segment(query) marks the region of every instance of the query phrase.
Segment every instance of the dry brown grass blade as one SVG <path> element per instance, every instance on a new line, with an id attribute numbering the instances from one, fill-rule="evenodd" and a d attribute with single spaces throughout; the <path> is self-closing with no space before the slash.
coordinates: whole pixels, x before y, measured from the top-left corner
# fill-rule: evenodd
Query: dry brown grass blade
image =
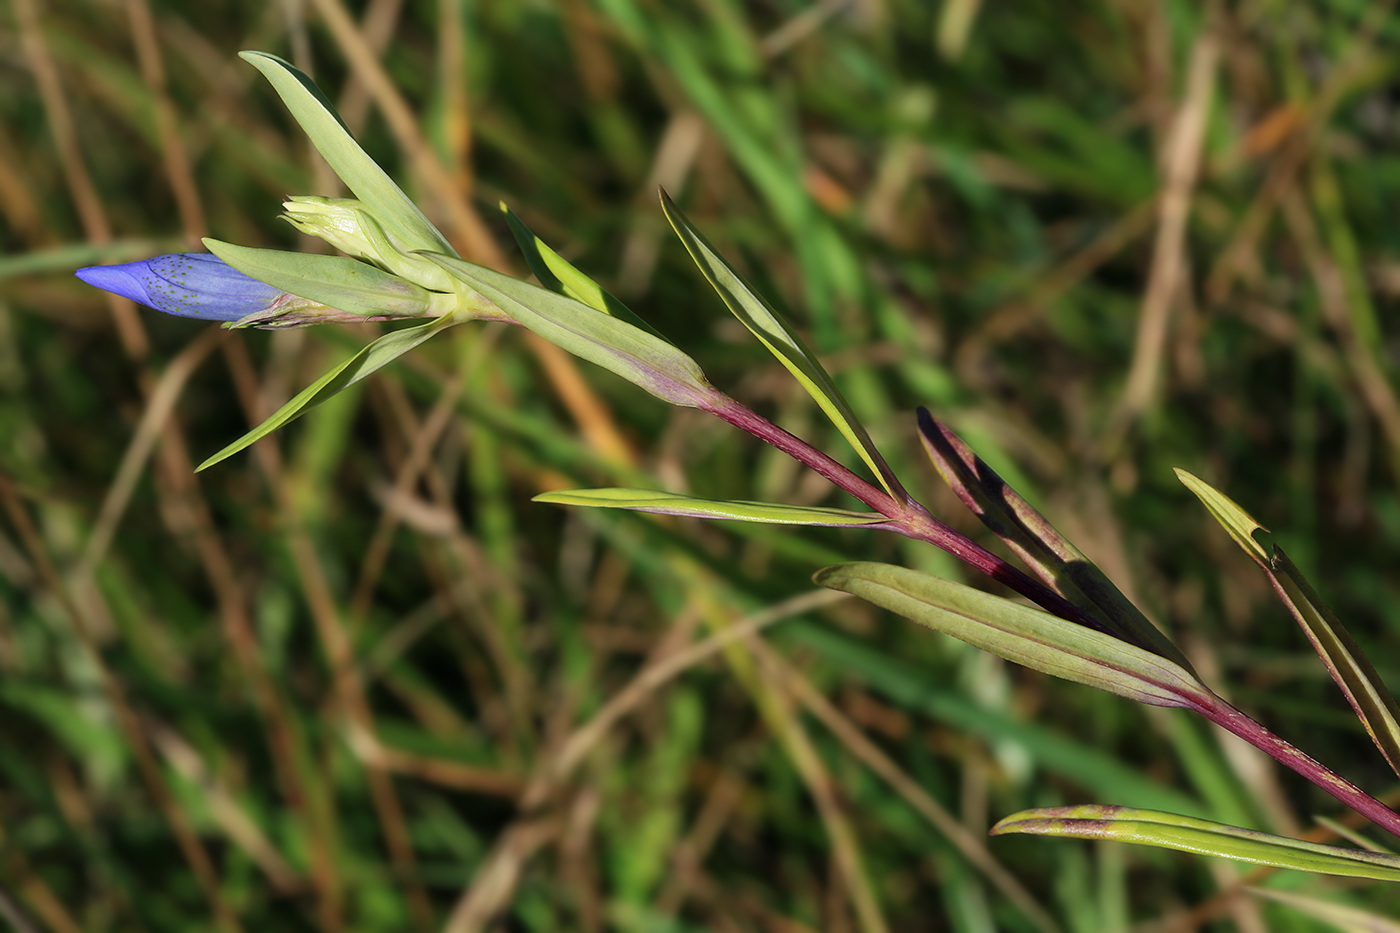
<path id="1" fill-rule="evenodd" d="M 211 774 L 197 751 L 170 727 L 159 723 L 148 726 L 153 742 L 171 768 L 200 790 L 211 816 L 229 838 L 263 873 L 274 889 L 283 894 L 292 893 L 303 886 L 302 878 L 263 833 L 256 823 L 243 809 L 226 786 Z"/>
<path id="2" fill-rule="evenodd" d="M 312 0 L 313 5 L 330 30 L 353 72 L 364 83 L 414 170 L 423 178 L 432 195 L 428 201 L 446 213 L 450 239 L 458 246 L 465 258 L 496 269 L 507 269 L 505 257 L 479 215 L 466 199 L 445 167 L 440 163 L 423 137 L 412 109 L 387 74 L 366 37 L 338 0 Z"/>
<path id="3" fill-rule="evenodd" d="M 983 839 L 969 830 L 922 788 L 817 689 L 811 682 L 760 639 L 750 638 L 749 645 L 759 659 L 793 695 L 801 705 L 815 716 L 847 749 L 853 756 L 881 778 L 941 834 L 1010 901 L 1043 933 L 1054 933 L 1060 928 L 1048 913 L 1025 888 L 989 851 Z"/>
<path id="4" fill-rule="evenodd" d="M 1210 110 L 1217 69 L 1221 55 L 1221 41 L 1209 28 L 1198 36 L 1191 54 L 1183 101 L 1176 115 L 1162 153 L 1163 184 L 1158 198 L 1159 222 L 1150 274 L 1142 307 L 1132 363 L 1116 420 L 1125 424 L 1136 419 L 1150 407 L 1163 368 L 1170 311 L 1181 289 L 1188 287 L 1185 257 L 1186 233 L 1192 194 L 1199 171 L 1207 116 Z"/>
<path id="5" fill-rule="evenodd" d="M 659 658 L 647 666 L 587 722 L 572 731 L 553 754 L 545 755 L 521 796 L 519 806 L 523 816 L 499 838 L 454 909 L 444 928 L 445 933 L 473 933 L 482 929 L 511 901 L 525 860 L 547 840 L 534 819 L 619 720 L 638 709 L 656 690 L 688 669 L 729 648 L 766 626 L 840 600 L 845 594 L 830 595 L 819 591 L 795 597 L 736 623 L 679 652 Z"/>
<path id="6" fill-rule="evenodd" d="M 166 426 L 187 381 L 225 334 L 218 327 L 209 327 L 171 360 L 153 387 L 143 412 L 102 503 L 75 573 L 76 580 L 88 581 L 105 558 L 117 527 L 128 506 L 137 482 Z"/>

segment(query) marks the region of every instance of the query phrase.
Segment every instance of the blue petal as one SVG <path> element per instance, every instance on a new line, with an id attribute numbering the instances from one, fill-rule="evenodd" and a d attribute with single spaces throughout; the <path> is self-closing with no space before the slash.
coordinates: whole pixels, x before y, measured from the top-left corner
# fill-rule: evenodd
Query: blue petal
<path id="1" fill-rule="evenodd" d="M 83 281 L 151 308 L 173 315 L 219 321 L 234 321 L 266 309 L 285 293 L 280 290 L 245 275 L 211 254 L 203 253 L 184 253 L 158 256 L 148 260 L 116 265 L 86 267 L 74 273 Z"/>

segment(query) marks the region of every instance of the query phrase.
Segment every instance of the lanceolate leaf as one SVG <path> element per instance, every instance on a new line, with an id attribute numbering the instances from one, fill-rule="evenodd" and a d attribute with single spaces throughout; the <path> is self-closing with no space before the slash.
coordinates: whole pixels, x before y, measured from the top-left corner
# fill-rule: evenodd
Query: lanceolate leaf
<path id="1" fill-rule="evenodd" d="M 1400 857 L 1308 842 L 1168 813 L 1123 807 L 1090 805 L 1029 810 L 1006 817 L 992 828 L 991 834 L 1024 833 L 1087 839 L 1103 839 L 1162 847 L 1264 865 L 1326 874 L 1400 882 Z"/>
<path id="2" fill-rule="evenodd" d="M 1156 706 L 1188 708 L 1208 707 L 1214 696 L 1190 671 L 1159 655 L 1057 616 L 943 579 L 901 567 L 876 563 L 854 563 L 825 568 L 813 576 L 816 583 L 849 593 L 1024 666 Z"/>
<path id="3" fill-rule="evenodd" d="M 625 321 L 648 332 L 659 339 L 667 339 L 625 305 L 544 243 L 502 202 L 501 207 L 510 228 L 532 272 L 545 288 L 571 297 L 597 310 Z"/>
<path id="4" fill-rule="evenodd" d="M 1257 530 L 1267 530 L 1227 496 L 1186 471 L 1177 469 L 1176 475 L 1205 505 L 1241 548 L 1265 570 L 1281 599 L 1295 618 L 1377 746 L 1394 771 L 1400 775 L 1400 708 L 1371 664 L 1339 620 L 1282 550 L 1275 545 L 1271 556 L 1252 535 Z"/>
<path id="5" fill-rule="evenodd" d="M 1233 500 L 1189 472 L 1179 468 L 1174 468 L 1175 475 L 1187 488 L 1195 494 L 1238 545 L 1262 567 L 1268 568 L 1268 557 L 1264 548 L 1252 535 L 1257 530 L 1269 531 L 1240 507 Z"/>
<path id="6" fill-rule="evenodd" d="M 871 469 L 889 494 L 902 503 L 909 502 L 907 494 L 828 374 L 792 328 L 718 253 L 708 241 L 690 222 L 663 190 L 661 194 L 662 207 L 668 219 L 693 259 L 729 308 L 798 380 Z"/>
<path id="7" fill-rule="evenodd" d="M 1400 708 L 1367 658 L 1338 619 L 1282 550 L 1275 546 L 1269 574 L 1278 593 L 1294 616 L 1382 754 L 1395 772 L 1400 775 Z"/>
<path id="8" fill-rule="evenodd" d="M 200 464 L 197 470 L 203 470 L 237 453 L 295 419 L 305 412 L 366 377 L 453 324 L 460 323 L 460 318 L 449 315 L 421 325 L 395 331 L 379 338 L 366 346 L 353 356 L 315 381 L 257 427 Z"/>
<path id="9" fill-rule="evenodd" d="M 661 338 L 564 295 L 558 294 L 457 258 L 422 252 L 469 288 L 485 297 L 524 326 L 566 350 L 618 374 L 664 400 L 680 406 L 704 408 L 716 403 L 719 394 L 708 382 L 694 360 Z"/>
<path id="10" fill-rule="evenodd" d="M 368 264 L 348 257 L 242 247 L 205 237 L 204 244 L 217 256 L 244 274 L 283 290 L 353 314 L 367 316 L 386 315 L 395 317 L 426 316 L 432 304 L 432 292 Z"/>
<path id="11" fill-rule="evenodd" d="M 1130 643 L 1164 657 L 1194 673 L 1189 661 L 1127 598 L 1097 566 L 1090 561 L 963 442 L 950 428 L 934 420 L 926 409 L 920 408 L 917 415 L 923 446 L 943 479 L 980 520 L 1012 549 L 1040 579 L 1068 601 L 1088 613 L 1108 631 Z"/>
<path id="12" fill-rule="evenodd" d="M 353 139 L 330 102 L 309 77 L 281 58 L 264 52 L 244 51 L 239 56 L 260 71 L 274 87 L 294 117 L 333 170 L 380 221 L 386 230 L 398 238 L 407 250 L 427 250 L 455 255 L 451 246 L 408 197 Z"/>
<path id="13" fill-rule="evenodd" d="M 838 509 L 743 501 L 712 500 L 653 490 L 622 488 L 601 488 L 550 492 L 535 497 L 534 501 L 564 505 L 619 508 L 637 511 L 712 519 L 749 521 L 776 524 L 819 526 L 872 526 L 888 520 L 878 513 L 858 512 Z"/>

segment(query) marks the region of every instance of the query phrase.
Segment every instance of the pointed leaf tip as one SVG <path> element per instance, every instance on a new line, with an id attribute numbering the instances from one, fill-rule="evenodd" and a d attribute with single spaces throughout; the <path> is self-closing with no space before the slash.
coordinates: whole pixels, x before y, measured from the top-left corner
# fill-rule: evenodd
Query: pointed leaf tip
<path id="1" fill-rule="evenodd" d="M 910 500 L 908 495 L 827 372 L 790 325 L 715 249 L 677 206 L 664 189 L 658 188 L 664 214 L 697 266 L 731 311 L 795 377 L 865 462 L 891 497 L 906 505 Z"/>
<path id="2" fill-rule="evenodd" d="M 1210 513 L 1244 551 L 1259 564 L 1267 569 L 1269 559 L 1264 547 L 1253 537 L 1254 531 L 1269 530 L 1256 520 L 1233 500 L 1217 489 L 1184 469 L 1173 468 L 1176 476 L 1206 507 Z"/>

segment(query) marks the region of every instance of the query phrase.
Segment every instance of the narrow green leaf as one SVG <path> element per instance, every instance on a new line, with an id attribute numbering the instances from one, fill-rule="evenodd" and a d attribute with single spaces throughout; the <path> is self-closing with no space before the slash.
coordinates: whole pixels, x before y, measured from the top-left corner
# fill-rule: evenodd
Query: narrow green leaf
<path id="1" fill-rule="evenodd" d="M 1391 768 L 1400 776 L 1400 709 L 1373 666 L 1342 624 L 1280 547 L 1275 546 L 1269 574 L 1280 596 L 1293 615 Z"/>
<path id="2" fill-rule="evenodd" d="M 951 430 L 922 408 L 918 409 L 918 423 L 923 447 L 945 482 L 979 519 L 1011 548 L 1039 578 L 1070 603 L 1088 613 L 1108 631 L 1130 643 L 1161 656 L 1194 673 L 1194 669 L 1177 647 L 1140 612 L 1104 573 L 1065 538 Z"/>
<path id="3" fill-rule="evenodd" d="M 244 274 L 295 295 L 359 316 L 422 317 L 433 307 L 433 295 L 428 290 L 368 264 L 348 257 L 244 247 L 205 237 L 203 242 L 214 254 Z"/>
<path id="4" fill-rule="evenodd" d="M 571 297 L 594 309 L 618 318 L 646 331 L 661 340 L 667 339 L 616 298 L 562 257 L 536 236 L 507 205 L 501 203 L 500 207 L 515 238 L 531 270 L 546 289 Z"/>
<path id="5" fill-rule="evenodd" d="M 1206 506 L 1239 546 L 1265 570 L 1283 602 L 1298 623 L 1391 768 L 1400 775 L 1400 708 L 1369 661 L 1338 619 L 1280 547 L 1274 546 L 1272 556 L 1252 536 L 1256 530 L 1268 530 L 1227 496 L 1186 471 L 1176 468 L 1176 475 Z"/>
<path id="6" fill-rule="evenodd" d="M 332 369 L 310 385 L 254 429 L 204 461 L 196 470 L 201 471 L 237 453 L 295 419 L 305 412 L 366 377 L 450 326 L 461 322 L 460 318 L 448 315 L 417 326 L 398 330 L 381 337 L 366 346 L 348 360 Z"/>
<path id="7" fill-rule="evenodd" d="M 1101 839 L 1156 846 L 1270 866 L 1327 874 L 1400 882 L 1400 857 L 1297 840 L 1171 813 L 1114 806 L 1089 805 L 1028 810 L 1004 818 L 991 829 L 991 835 L 1022 833 L 1089 839 Z"/>
<path id="8" fill-rule="evenodd" d="M 1256 530 L 1269 531 L 1230 498 L 1192 474 L 1180 468 L 1174 468 L 1175 475 L 1187 488 L 1195 494 L 1238 545 L 1258 563 L 1267 569 L 1269 561 L 1264 547 L 1252 537 Z"/>
<path id="9" fill-rule="evenodd" d="M 571 353 L 595 363 L 644 388 L 661 399 L 680 406 L 706 408 L 716 403 L 717 395 L 694 360 L 669 343 L 638 327 L 599 311 L 579 301 L 457 258 L 430 253 L 419 253 L 444 268 L 467 287 L 488 299 L 514 320 Z"/>
<path id="10" fill-rule="evenodd" d="M 285 60 L 265 52 L 243 51 L 240 56 L 260 71 L 274 87 L 294 117 L 333 170 L 380 221 L 386 230 L 398 238 L 407 250 L 426 250 L 456 255 L 447 241 L 397 185 L 356 143 L 331 103 L 309 77 Z"/>
<path id="11" fill-rule="evenodd" d="M 840 509 L 730 500 L 713 500 L 654 490 L 623 488 L 601 488 L 557 491 L 536 496 L 533 501 L 575 506 L 620 508 L 637 511 L 711 519 L 748 521 L 775 524 L 819 526 L 845 526 L 876 525 L 888 520 L 878 513 L 848 511 Z"/>
<path id="12" fill-rule="evenodd" d="M 664 213 L 697 265 L 731 311 L 797 379 L 875 474 L 888 493 L 900 502 L 908 503 L 909 497 L 844 398 L 815 356 L 805 345 L 795 331 L 722 257 L 662 189 L 660 193 Z"/>
<path id="13" fill-rule="evenodd" d="M 1253 887 L 1246 887 L 1247 891 L 1254 896 L 1274 901 L 1332 925 L 1348 933 L 1400 933 L 1400 921 L 1363 909 L 1307 896 L 1293 892 Z"/>
<path id="14" fill-rule="evenodd" d="M 818 584 L 854 594 L 930 628 L 940 631 L 1024 666 L 1156 706 L 1191 708 L 1209 704 L 1213 695 L 1191 672 L 1166 658 L 1113 637 L 1032 608 L 960 584 L 898 566 L 863 562 L 826 567 L 813 577 Z"/>

